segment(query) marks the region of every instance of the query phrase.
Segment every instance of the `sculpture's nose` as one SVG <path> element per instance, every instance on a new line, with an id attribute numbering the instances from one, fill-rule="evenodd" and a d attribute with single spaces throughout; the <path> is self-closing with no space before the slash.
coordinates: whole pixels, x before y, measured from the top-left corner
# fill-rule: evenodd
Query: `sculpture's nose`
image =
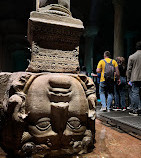
<path id="1" fill-rule="evenodd" d="M 62 134 L 66 127 L 66 125 L 68 117 L 68 111 L 69 103 L 60 102 L 58 103 L 51 103 L 51 112 L 52 116 L 51 114 L 51 119 L 53 131 L 54 131 L 59 134 Z"/>

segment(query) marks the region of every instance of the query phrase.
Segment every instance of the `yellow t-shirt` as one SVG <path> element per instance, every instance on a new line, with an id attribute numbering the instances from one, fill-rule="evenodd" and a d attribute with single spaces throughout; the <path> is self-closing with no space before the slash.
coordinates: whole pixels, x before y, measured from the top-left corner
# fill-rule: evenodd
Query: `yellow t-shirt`
<path id="1" fill-rule="evenodd" d="M 97 68 L 99 68 L 103 71 L 101 71 L 101 75 L 100 82 L 106 81 L 105 80 L 104 75 L 105 65 L 105 61 L 103 59 L 99 61 Z M 113 59 L 112 64 L 113 64 L 114 67 L 117 67 L 118 66 L 117 62 Z M 104 59 L 108 62 L 106 63 L 110 63 L 110 62 L 112 59 L 108 58 Z"/>

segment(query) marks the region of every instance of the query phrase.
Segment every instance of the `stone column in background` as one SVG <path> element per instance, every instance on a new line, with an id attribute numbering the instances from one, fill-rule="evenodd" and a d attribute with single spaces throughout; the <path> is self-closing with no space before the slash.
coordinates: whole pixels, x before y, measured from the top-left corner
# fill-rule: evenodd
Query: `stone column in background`
<path id="1" fill-rule="evenodd" d="M 138 32 L 136 32 L 128 31 L 128 33 L 127 31 L 125 35 L 126 43 L 126 58 L 128 58 L 133 52 L 134 49 L 135 51 L 135 47 L 134 38 L 137 36 Z"/>
<path id="2" fill-rule="evenodd" d="M 85 54 L 84 63 L 86 67 L 86 69 L 89 75 L 90 75 L 93 70 L 93 64 L 94 50 L 93 52 L 94 48 L 94 42 L 95 36 L 96 36 L 98 32 L 98 28 L 93 26 L 89 27 L 90 26 L 86 27 L 86 29 L 84 34 L 85 40 Z"/>
<path id="3" fill-rule="evenodd" d="M 113 55 L 115 59 L 118 56 L 124 56 L 124 49 L 123 34 L 123 6 L 124 0 L 113 0 L 114 9 L 115 13 L 114 18 L 114 55 Z"/>

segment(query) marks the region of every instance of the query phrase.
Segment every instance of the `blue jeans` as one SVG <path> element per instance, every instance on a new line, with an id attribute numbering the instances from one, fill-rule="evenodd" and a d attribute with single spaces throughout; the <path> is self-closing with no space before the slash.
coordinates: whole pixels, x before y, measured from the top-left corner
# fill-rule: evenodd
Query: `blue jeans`
<path id="1" fill-rule="evenodd" d="M 130 110 L 134 110 L 133 109 L 132 96 L 132 86 L 130 86 L 128 87 L 129 99 L 129 103 L 128 101 L 129 105 Z"/>
<path id="2" fill-rule="evenodd" d="M 120 85 L 117 85 L 117 83 L 115 83 L 114 90 L 115 104 L 115 108 L 118 107 L 122 106 L 120 107 L 122 108 L 126 107 L 125 94 L 125 89 L 126 81 L 126 77 L 120 77 L 121 83 Z"/>
<path id="3" fill-rule="evenodd" d="M 107 110 L 109 110 L 111 106 L 113 98 L 113 92 L 114 84 L 113 83 L 111 84 L 112 83 L 107 84 L 106 82 L 100 82 L 99 88 L 100 98 L 102 106 L 103 107 L 105 108 L 106 106 L 106 92 L 107 94 Z"/>
<path id="4" fill-rule="evenodd" d="M 141 95 L 140 97 L 141 89 L 141 81 L 136 82 L 138 81 L 134 82 L 132 82 L 132 101 L 133 111 L 136 111 L 141 110 Z"/>

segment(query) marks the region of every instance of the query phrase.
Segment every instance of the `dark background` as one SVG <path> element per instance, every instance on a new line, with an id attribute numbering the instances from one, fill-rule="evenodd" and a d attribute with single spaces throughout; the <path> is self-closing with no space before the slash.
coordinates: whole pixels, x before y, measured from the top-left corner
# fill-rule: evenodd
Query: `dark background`
<path id="1" fill-rule="evenodd" d="M 30 52 L 29 50 L 30 46 L 26 38 L 27 34 L 27 22 L 31 11 L 35 9 L 36 4 L 35 0 L 0 0 L 0 70 L 5 71 L 12 71 L 10 72 L 19 71 L 24 71 L 28 64 L 27 58 L 31 59 L 30 58 Z M 94 39 L 94 56 L 96 56 L 94 61 L 94 65 L 96 65 L 98 60 L 102 58 L 103 51 L 108 50 L 113 53 L 114 29 L 114 9 L 113 5 L 112 0 L 71 0 L 71 10 L 73 17 L 80 19 L 83 21 L 85 29 L 89 27 L 93 29 L 94 27 L 99 28 L 96 36 Z M 124 14 L 123 18 L 124 26 L 123 24 L 124 36 L 124 45 L 125 57 L 127 60 L 129 53 L 127 55 L 127 50 L 129 46 L 127 44 L 126 39 L 132 37 L 130 48 L 130 55 L 135 51 L 135 43 L 141 39 L 141 13 L 140 9 L 141 5 L 141 0 L 124 0 Z M 84 55 L 83 48 L 85 45 L 85 37 L 83 34 L 80 41 L 80 60 L 83 62 Z M 94 32 L 89 31 L 90 35 Z"/>

